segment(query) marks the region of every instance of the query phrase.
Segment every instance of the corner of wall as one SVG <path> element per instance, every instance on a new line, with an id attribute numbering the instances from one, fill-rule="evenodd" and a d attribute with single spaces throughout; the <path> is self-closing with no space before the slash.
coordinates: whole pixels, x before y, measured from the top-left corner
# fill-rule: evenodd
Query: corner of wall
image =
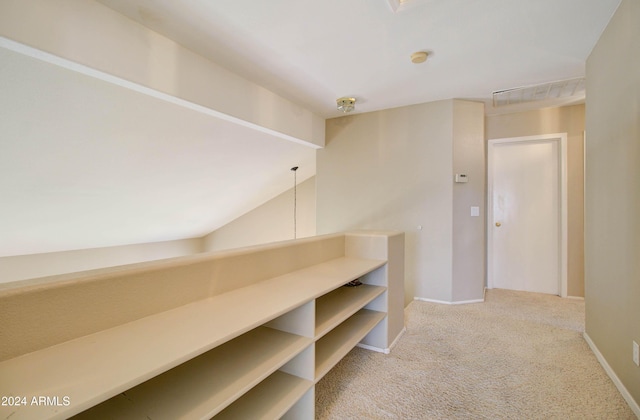
<path id="1" fill-rule="evenodd" d="M 453 189 L 452 260 L 452 287 L 451 302 L 475 301 L 482 298 L 485 284 L 486 239 L 485 230 L 486 165 L 485 157 L 484 120 L 484 103 L 456 100 L 453 103 L 453 171 L 450 181 Z M 464 183 L 455 183 L 454 174 L 464 174 L 468 180 Z"/>
<path id="2" fill-rule="evenodd" d="M 638 217 L 640 213 L 640 116 L 637 109 L 640 98 L 640 56 L 636 53 L 640 48 L 640 3 L 636 0 L 623 0 L 587 60 L 586 69 L 586 88 L 588 93 L 586 111 L 585 274 L 585 330 L 611 372 L 612 379 L 617 378 L 637 404 L 640 400 L 640 368 L 632 362 L 632 341 L 640 342 L 640 276 L 637 251 L 640 247 L 640 225 Z"/>

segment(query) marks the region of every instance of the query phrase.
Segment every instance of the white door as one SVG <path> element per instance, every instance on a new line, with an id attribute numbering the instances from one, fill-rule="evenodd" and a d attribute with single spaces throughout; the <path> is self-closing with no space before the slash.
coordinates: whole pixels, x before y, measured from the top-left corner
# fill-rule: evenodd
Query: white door
<path id="1" fill-rule="evenodd" d="M 489 183 L 488 240 L 488 284 L 490 288 L 500 288 L 560 295 L 567 295 L 562 289 L 563 259 L 563 181 L 564 167 L 562 158 L 566 135 L 554 135 L 511 139 L 491 140 L 489 146 L 488 179 Z"/>

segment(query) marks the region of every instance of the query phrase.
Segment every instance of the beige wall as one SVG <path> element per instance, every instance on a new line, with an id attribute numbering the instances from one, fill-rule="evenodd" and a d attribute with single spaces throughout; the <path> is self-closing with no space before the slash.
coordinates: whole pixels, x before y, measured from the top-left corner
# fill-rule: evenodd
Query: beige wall
<path id="1" fill-rule="evenodd" d="M 476 105 L 464 105 L 463 101 L 447 100 L 331 119 L 327 121 L 326 147 L 317 152 L 317 233 L 326 233 L 356 229 L 389 229 L 405 231 L 405 303 L 416 297 L 449 302 L 463 294 L 456 292 L 454 297 L 453 271 L 454 221 L 454 191 L 453 187 L 454 119 L 473 112 L 483 119 L 483 109 Z M 482 298 L 484 280 L 483 265 L 475 268 L 477 275 L 462 287 L 478 294 L 464 296 L 466 300 Z M 478 126 L 478 117 L 471 117 L 458 133 L 462 143 L 469 135 L 479 141 L 483 138 L 481 120 Z M 478 237 L 469 236 L 477 252 L 483 253 L 484 240 L 477 242 Z M 476 171 L 475 165 L 465 166 L 465 170 Z M 482 153 L 477 159 L 484 160 Z"/>
<path id="2" fill-rule="evenodd" d="M 622 0 L 621 4 L 587 60 L 586 153 L 585 273 L 586 333 L 595 345 L 635 402 L 636 415 L 640 416 L 640 368 L 632 363 L 632 339 L 640 344 L 640 53 L 640 0 Z"/>
<path id="3" fill-rule="evenodd" d="M 235 248 L 284 240 L 293 239 L 294 231 L 293 216 L 294 192 L 293 188 L 257 208 L 241 216 L 230 223 L 204 237 L 204 249 L 208 251 Z M 296 200 L 297 206 L 296 234 L 298 238 L 313 236 L 316 232 L 315 220 L 316 216 L 315 205 L 315 176 L 297 185 Z"/>
<path id="4" fill-rule="evenodd" d="M 0 283 L 22 280 L 26 279 L 81 271 L 93 269 L 188 255 L 202 252 L 202 239 L 186 239 L 171 241 L 100 248 L 5 257 L 0 258 Z"/>
<path id="5" fill-rule="evenodd" d="M 532 111 L 492 116 L 486 117 L 486 139 L 509 138 L 542 134 L 567 133 L 567 164 L 568 238 L 567 262 L 568 266 L 567 290 L 568 296 L 584 297 L 584 149 L 585 105 L 574 105 L 565 107 L 544 109 Z"/>
<path id="6" fill-rule="evenodd" d="M 485 208 L 485 199 L 486 195 L 485 180 L 486 163 L 485 158 L 484 125 L 484 105 L 480 103 L 461 101 L 453 101 L 453 174 L 467 174 L 468 183 L 453 183 L 453 245 L 452 300 L 457 302 L 477 299 L 482 295 L 486 282 L 485 273 L 486 249 L 485 225 L 486 221 Z M 471 217 L 471 206 L 479 207 L 480 215 Z"/>

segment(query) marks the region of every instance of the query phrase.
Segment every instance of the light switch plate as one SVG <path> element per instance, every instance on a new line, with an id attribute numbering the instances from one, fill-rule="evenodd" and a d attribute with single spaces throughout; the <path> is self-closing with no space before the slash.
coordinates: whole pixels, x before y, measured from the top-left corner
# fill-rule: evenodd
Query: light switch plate
<path id="1" fill-rule="evenodd" d="M 479 207 L 477 206 L 471 206 L 471 216 L 474 217 L 478 217 L 480 214 Z"/>
<path id="2" fill-rule="evenodd" d="M 455 182 L 458 183 L 466 183 L 468 182 L 468 178 L 466 174 L 455 174 Z"/>

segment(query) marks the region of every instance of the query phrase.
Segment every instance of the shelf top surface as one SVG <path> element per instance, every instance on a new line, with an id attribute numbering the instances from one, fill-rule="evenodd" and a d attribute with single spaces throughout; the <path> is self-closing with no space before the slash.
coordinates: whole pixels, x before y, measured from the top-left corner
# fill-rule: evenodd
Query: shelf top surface
<path id="1" fill-rule="evenodd" d="M 39 417 L 64 418 L 84 410 L 236 337 L 383 265 L 385 261 L 343 257 L 173 309 L 21 356 L 0 363 L 0 394 L 7 396 L 48 396 L 69 397 L 69 406 L 31 406 L 9 407 L 8 415 L 13 419 Z M 7 407 L 0 407 L 2 414 L 7 413 Z"/>

